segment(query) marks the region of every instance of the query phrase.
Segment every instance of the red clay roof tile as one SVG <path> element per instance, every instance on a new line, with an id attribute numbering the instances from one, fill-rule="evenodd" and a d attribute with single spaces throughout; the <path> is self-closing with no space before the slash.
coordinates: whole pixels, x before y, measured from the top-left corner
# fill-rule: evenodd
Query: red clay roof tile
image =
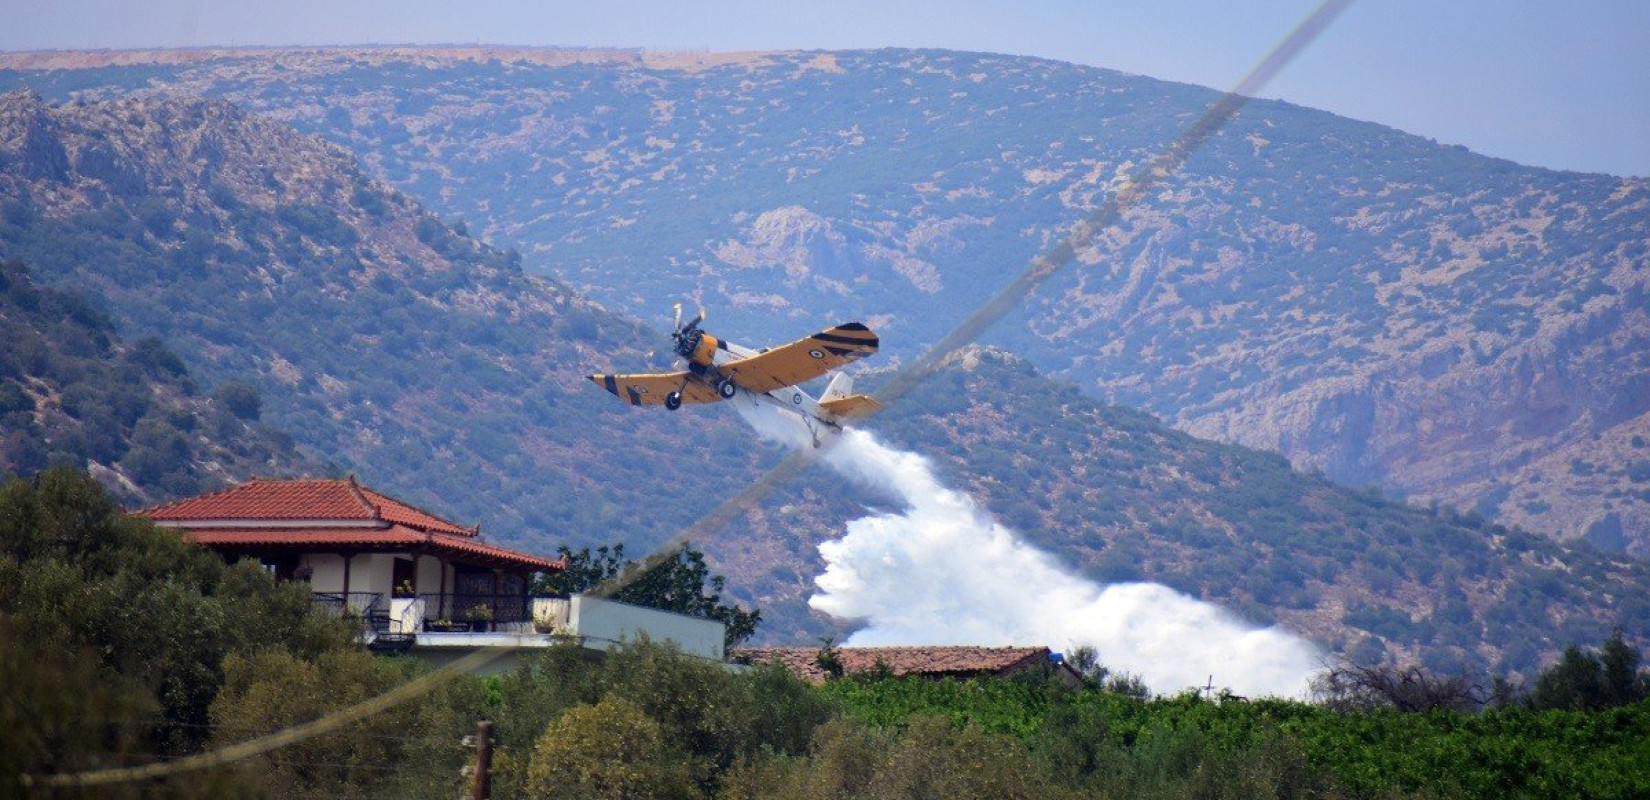
<path id="1" fill-rule="evenodd" d="M 1050 652 L 1047 647 L 917 646 L 887 646 L 883 647 L 842 647 L 837 650 L 846 674 L 873 671 L 880 659 L 895 675 L 960 676 L 1009 673 L 1030 665 L 1048 660 Z M 800 678 L 816 683 L 823 682 L 828 675 L 816 663 L 820 651 L 819 647 L 746 647 L 734 649 L 733 656 L 749 659 L 753 663 L 778 662 Z"/>
<path id="2" fill-rule="evenodd" d="M 477 529 L 462 526 L 363 486 L 349 479 L 252 480 L 235 487 L 138 511 L 134 515 L 160 521 L 183 522 L 211 520 L 272 521 L 309 520 L 381 521 L 400 524 L 419 530 L 463 536 L 476 536 Z"/>

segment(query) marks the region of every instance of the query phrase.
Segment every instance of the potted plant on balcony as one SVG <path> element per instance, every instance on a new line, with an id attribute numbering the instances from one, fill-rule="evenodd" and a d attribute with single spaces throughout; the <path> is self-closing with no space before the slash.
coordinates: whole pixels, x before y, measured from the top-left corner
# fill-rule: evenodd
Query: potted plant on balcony
<path id="1" fill-rule="evenodd" d="M 478 603 L 468 609 L 465 613 L 465 617 L 471 624 L 471 631 L 476 632 L 485 632 L 494 617 L 492 609 L 489 605 Z"/>
<path id="2" fill-rule="evenodd" d="M 392 596 L 396 598 L 412 598 L 417 596 L 417 592 L 410 580 L 403 580 L 393 587 Z"/>

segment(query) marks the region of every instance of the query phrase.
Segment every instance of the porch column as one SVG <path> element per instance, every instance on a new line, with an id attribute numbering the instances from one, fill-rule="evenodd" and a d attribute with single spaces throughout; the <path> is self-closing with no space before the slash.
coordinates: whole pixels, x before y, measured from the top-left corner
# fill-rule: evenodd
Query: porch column
<path id="1" fill-rule="evenodd" d="M 438 618 L 443 619 L 453 619 L 448 615 L 446 606 L 449 590 L 449 584 L 448 573 L 449 565 L 446 559 L 438 559 L 440 571 L 440 613 Z"/>

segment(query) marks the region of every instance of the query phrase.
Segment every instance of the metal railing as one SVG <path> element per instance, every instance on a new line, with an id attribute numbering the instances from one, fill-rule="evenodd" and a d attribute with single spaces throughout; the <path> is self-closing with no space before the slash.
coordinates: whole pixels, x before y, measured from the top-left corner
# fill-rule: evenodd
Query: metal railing
<path id="1" fill-rule="evenodd" d="M 527 595 L 476 593 L 419 593 L 418 598 L 424 601 L 424 617 L 427 627 L 433 629 L 442 622 L 450 623 L 456 628 L 461 626 L 492 631 L 497 624 L 531 623 L 531 598 Z"/>
<path id="2" fill-rule="evenodd" d="M 364 631 L 370 630 L 376 633 L 385 633 L 389 628 L 389 608 L 383 594 L 374 592 L 314 592 L 313 601 L 316 608 L 324 613 L 332 616 L 351 617 L 359 620 Z"/>

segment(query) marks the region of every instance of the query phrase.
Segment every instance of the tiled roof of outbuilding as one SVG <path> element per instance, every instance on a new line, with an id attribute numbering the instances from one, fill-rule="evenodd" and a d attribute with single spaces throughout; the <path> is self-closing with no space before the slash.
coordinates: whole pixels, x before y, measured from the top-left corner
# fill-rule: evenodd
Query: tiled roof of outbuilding
<path id="1" fill-rule="evenodd" d="M 1050 659 L 1050 649 L 1045 647 L 919 646 L 885 646 L 881 647 L 839 647 L 838 653 L 846 674 L 873 671 L 880 660 L 895 675 L 956 676 L 961 677 L 986 674 L 1007 674 Z M 820 647 L 746 647 L 734 649 L 733 655 L 757 663 L 777 661 L 798 677 L 817 683 L 825 681 L 827 674 L 817 665 Z"/>

